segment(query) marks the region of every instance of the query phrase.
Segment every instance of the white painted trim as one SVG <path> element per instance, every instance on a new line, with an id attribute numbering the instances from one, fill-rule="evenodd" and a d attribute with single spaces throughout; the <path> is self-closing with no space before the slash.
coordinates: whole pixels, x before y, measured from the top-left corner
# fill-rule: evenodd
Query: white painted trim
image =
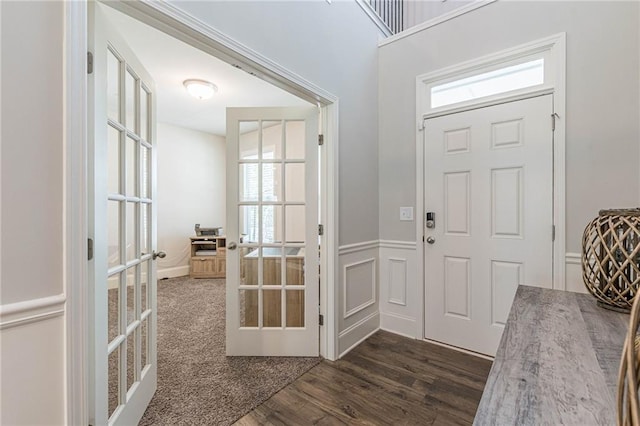
<path id="1" fill-rule="evenodd" d="M 554 95 L 553 99 L 554 105 L 554 113 L 558 114 L 554 136 L 554 223 L 556 227 L 556 239 L 554 243 L 554 289 L 566 290 L 566 267 L 565 263 L 566 243 L 566 119 L 566 34 L 562 33 L 555 36 L 555 42 L 553 50 L 555 54 L 555 60 Z"/>
<path id="2" fill-rule="evenodd" d="M 408 284 L 407 280 L 408 274 L 408 260 L 405 258 L 387 257 L 386 259 L 389 265 L 389 273 L 387 281 L 387 288 L 391 288 L 392 278 L 392 271 L 391 264 L 395 262 L 398 263 L 402 263 L 404 266 L 405 279 L 404 284 L 404 300 L 396 300 L 389 297 L 387 300 L 387 303 L 403 306 L 407 306 L 407 302 Z"/>
<path id="3" fill-rule="evenodd" d="M 42 321 L 50 319 L 56 317 L 63 316 L 65 312 L 63 309 L 58 310 L 40 314 L 36 314 L 26 317 L 14 320 L 4 322 L 0 323 L 0 330 L 6 329 Z"/>
<path id="4" fill-rule="evenodd" d="M 325 325 L 320 328 L 320 353 L 328 360 L 338 360 L 339 344 L 338 336 L 339 324 L 338 320 L 339 292 L 336 287 L 339 280 L 339 257 L 338 253 L 339 229 L 338 205 L 339 199 L 338 173 L 339 151 L 339 100 L 334 102 L 321 108 L 323 115 L 323 131 L 329 142 L 324 144 L 321 151 L 322 159 L 321 166 L 325 169 L 321 174 L 321 217 L 325 227 L 325 235 L 321 237 L 320 255 L 321 259 L 320 286 L 320 311 L 325 319 Z"/>
<path id="5" fill-rule="evenodd" d="M 158 280 L 166 278 L 172 278 L 185 276 L 189 275 L 189 264 L 184 266 L 180 266 L 169 268 L 162 269 L 158 269 L 157 274 L 157 278 Z"/>
<path id="6" fill-rule="evenodd" d="M 44 320 L 57 316 L 63 315 L 65 311 L 66 296 L 63 293 L 58 295 L 8 304 L 0 305 L 0 330 Z"/>
<path id="7" fill-rule="evenodd" d="M 423 114 L 425 98 L 424 88 L 425 84 L 441 79 L 468 72 L 536 53 L 548 51 L 552 58 L 553 64 L 552 87 L 528 91 L 530 95 L 553 89 L 553 109 L 559 116 L 554 134 L 554 223 L 556 227 L 556 238 L 553 245 L 553 289 L 566 290 L 565 272 L 566 213 L 566 122 L 564 118 L 566 109 L 566 33 L 560 33 L 488 55 L 428 73 L 416 77 L 416 146 L 416 195 L 417 205 L 423 209 L 417 213 L 421 217 L 426 211 L 424 204 L 424 148 L 422 124 L 427 114 Z M 424 290 L 424 243 L 417 245 L 417 278 L 422 285 L 419 285 L 421 301 L 420 317 L 417 322 L 418 336 L 424 336 L 425 295 Z M 416 223 L 416 240 L 421 241 L 424 237 L 423 222 L 419 219 Z M 446 110 L 450 114 L 462 107 L 458 106 L 453 108 L 444 108 L 433 112 L 440 114 Z M 480 106 L 485 102 L 495 102 L 499 97 L 488 101 L 476 102 Z M 502 103 L 513 95 L 501 96 Z M 526 90 L 515 96 L 525 96 Z M 468 104 L 463 108 L 469 108 Z"/>
<path id="8" fill-rule="evenodd" d="M 444 14 L 407 29 L 378 42 L 379 47 L 392 43 L 419 32 L 438 25 L 483 7 L 498 0 L 477 0 L 467 5 L 463 6 Z"/>
<path id="9" fill-rule="evenodd" d="M 425 307 L 426 301 L 425 297 L 424 252 L 425 228 L 423 219 L 426 213 L 426 208 L 424 204 L 424 145 L 423 141 L 424 137 L 423 125 L 416 128 L 416 199 L 416 217 L 420 219 L 415 221 L 416 231 L 416 277 L 417 283 L 415 296 L 421 301 L 418 305 L 418 309 L 416 321 L 416 338 L 422 338 L 425 336 Z M 422 93 L 416 81 L 416 122 L 422 123 L 421 116 Z"/>
<path id="10" fill-rule="evenodd" d="M 386 240 L 379 240 L 379 247 L 382 248 L 398 249 L 415 250 L 417 246 L 417 243 L 413 241 L 408 241 Z"/>
<path id="11" fill-rule="evenodd" d="M 379 240 L 373 240 L 357 243 L 340 246 L 338 250 L 338 253 L 340 256 L 361 251 L 365 250 L 376 249 L 379 247 Z"/>
<path id="12" fill-rule="evenodd" d="M 587 287 L 584 284 L 581 253 L 566 253 L 565 258 L 565 290 L 582 293 L 589 294 Z"/>
<path id="13" fill-rule="evenodd" d="M 554 92 L 553 88 L 549 87 L 536 90 L 523 89 L 514 94 L 507 96 L 502 96 L 492 97 L 485 101 L 469 103 L 458 107 L 444 110 L 440 110 L 425 114 L 422 115 L 423 124 L 426 120 L 473 110 L 497 105 L 505 103 L 528 99 L 541 96 L 553 94 Z"/>
<path id="14" fill-rule="evenodd" d="M 389 37 L 392 36 L 392 32 L 386 24 L 380 17 L 378 14 L 369 3 L 368 1 L 364 0 L 356 0 L 356 2 L 374 23 L 385 37 Z"/>
<path id="15" fill-rule="evenodd" d="M 89 337 L 88 332 L 89 316 L 88 303 L 87 236 L 87 174 L 86 170 L 87 158 L 87 72 L 86 65 L 87 39 L 87 2 L 65 2 L 64 9 L 64 113 L 64 246 L 63 250 L 64 262 L 64 282 L 67 299 L 65 322 L 66 338 L 66 354 L 65 358 L 66 380 L 66 425 L 88 424 L 89 360 Z"/>
<path id="16" fill-rule="evenodd" d="M 371 329 L 365 333 L 363 337 L 361 337 L 354 342 L 348 345 L 348 347 L 339 354 L 338 358 L 342 358 L 349 352 L 367 339 L 380 329 L 379 324 L 379 312 L 376 311 L 342 331 L 339 335 L 340 341 L 349 341 L 351 336 L 355 334 L 362 329 Z"/>
<path id="17" fill-rule="evenodd" d="M 410 338 L 415 339 L 416 319 L 393 313 L 385 312 L 380 312 L 380 329 L 399 335 Z"/>
<path id="18" fill-rule="evenodd" d="M 376 258 L 371 258 L 344 265 L 343 270 L 343 320 L 359 312 L 376 303 L 376 291 L 377 283 L 376 279 L 377 271 L 377 265 Z M 347 270 L 356 266 L 367 264 L 372 262 L 371 298 L 359 305 L 347 311 Z"/>
<path id="19" fill-rule="evenodd" d="M 567 264 L 582 265 L 581 254 L 579 253 L 575 253 L 567 252 L 565 256 L 566 262 Z"/>
<path id="20" fill-rule="evenodd" d="M 558 85 L 564 83 L 564 73 L 558 72 L 564 68 L 566 51 L 565 45 L 566 33 L 560 33 L 554 35 L 523 44 L 487 55 L 416 76 L 416 88 L 424 98 L 426 89 L 433 84 L 464 77 L 471 74 L 481 73 L 500 65 L 531 56 L 537 55 L 541 56 L 548 55 L 552 63 L 551 74 L 546 74 L 547 64 L 545 62 L 545 78 L 549 76 L 551 81 L 545 82 L 545 86 L 541 87 L 524 88 L 514 93 L 518 94 L 529 93 L 552 88 L 556 93 L 559 89 Z M 436 108 L 432 108 L 424 102 L 420 103 L 421 109 L 416 112 L 422 112 L 423 119 L 427 114 L 450 112 L 466 106 L 480 104 L 488 100 L 506 99 L 514 92 L 498 93 L 490 97 L 470 100 L 463 103 L 457 103 Z"/>

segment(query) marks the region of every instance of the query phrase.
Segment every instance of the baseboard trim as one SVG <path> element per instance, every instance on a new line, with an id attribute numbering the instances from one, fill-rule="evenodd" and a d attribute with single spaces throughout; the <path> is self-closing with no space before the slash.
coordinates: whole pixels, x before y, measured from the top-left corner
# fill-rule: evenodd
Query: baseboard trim
<path id="1" fill-rule="evenodd" d="M 577 253 L 567 252 L 565 255 L 565 290 L 580 293 L 588 293 L 583 281 L 582 274 L 582 262 L 581 253 Z"/>
<path id="2" fill-rule="evenodd" d="M 30 300 L 2 305 L 0 307 L 0 329 L 2 330 L 13 327 L 46 320 L 55 317 L 63 315 L 65 311 L 66 296 L 63 294 Z"/>
<path id="3" fill-rule="evenodd" d="M 345 349 L 340 351 L 338 358 L 341 358 L 380 329 L 379 325 L 380 321 L 379 316 L 380 316 L 379 312 L 374 312 L 346 329 L 340 333 L 338 338 L 339 344 L 339 349 L 345 346 Z"/>
<path id="4" fill-rule="evenodd" d="M 179 277 L 189 275 L 189 266 L 188 265 L 184 266 L 181 266 L 163 269 L 157 271 L 157 279 L 172 278 Z"/>
<path id="5" fill-rule="evenodd" d="M 417 338 L 415 334 L 417 329 L 416 320 L 413 318 L 408 317 L 391 313 L 380 312 L 380 329 L 396 334 L 413 339 Z"/>

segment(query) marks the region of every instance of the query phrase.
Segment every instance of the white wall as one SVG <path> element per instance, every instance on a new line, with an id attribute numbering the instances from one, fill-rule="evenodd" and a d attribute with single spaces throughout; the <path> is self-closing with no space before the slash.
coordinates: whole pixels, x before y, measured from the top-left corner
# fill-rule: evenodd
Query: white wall
<path id="1" fill-rule="evenodd" d="M 416 241 L 415 222 L 399 222 L 398 207 L 416 205 L 415 76 L 561 32 L 567 33 L 567 60 L 566 127 L 566 205 L 567 221 L 566 225 L 569 289 L 581 290 L 576 269 L 575 254 L 581 251 L 581 236 L 585 225 L 603 208 L 638 206 L 640 188 L 638 167 L 640 131 L 639 74 L 639 2 L 524 2 L 499 1 L 472 12 L 381 47 L 379 51 L 379 120 L 380 240 Z M 422 282 L 411 282 L 409 290 L 414 297 L 421 297 Z M 421 206 L 417 206 L 417 219 L 421 220 Z M 388 263 L 381 250 L 381 264 Z M 380 286 L 390 286 L 384 280 Z"/>
<path id="2" fill-rule="evenodd" d="M 472 0 L 407 0 L 403 5 L 405 28 L 406 29 L 442 15 L 472 2 Z"/>
<path id="3" fill-rule="evenodd" d="M 0 423 L 13 425 L 28 424 L 64 424 L 64 352 L 63 221 L 63 49 L 63 2 L 1 2 L 1 122 L 1 235 L 0 318 L 1 360 Z"/>
<path id="4" fill-rule="evenodd" d="M 199 222 L 202 227 L 226 227 L 226 143 L 223 137 L 159 122 L 157 127 L 158 155 L 157 175 L 158 199 L 158 249 L 167 252 L 167 258 L 158 259 L 158 278 L 187 275 L 189 271 L 190 243 L 189 236 L 195 236 L 194 225 Z"/>

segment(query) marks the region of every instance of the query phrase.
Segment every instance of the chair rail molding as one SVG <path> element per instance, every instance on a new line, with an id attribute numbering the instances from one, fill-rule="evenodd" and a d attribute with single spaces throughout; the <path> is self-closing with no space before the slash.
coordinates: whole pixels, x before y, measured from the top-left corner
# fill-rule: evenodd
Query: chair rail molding
<path id="1" fill-rule="evenodd" d="M 65 312 L 66 295 L 62 294 L 57 295 L 2 305 L 0 307 L 0 330 L 36 322 L 42 321 L 59 316 L 62 316 Z"/>

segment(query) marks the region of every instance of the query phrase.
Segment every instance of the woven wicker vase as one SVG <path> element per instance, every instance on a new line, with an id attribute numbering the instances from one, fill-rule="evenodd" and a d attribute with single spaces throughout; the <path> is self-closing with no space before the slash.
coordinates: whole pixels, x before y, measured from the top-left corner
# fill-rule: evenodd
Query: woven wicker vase
<path id="1" fill-rule="evenodd" d="M 628 312 L 640 285 L 640 209 L 622 209 L 620 210 L 601 210 L 598 217 L 588 224 L 583 235 L 582 259 L 583 281 L 589 292 L 597 298 L 600 306 Z"/>

